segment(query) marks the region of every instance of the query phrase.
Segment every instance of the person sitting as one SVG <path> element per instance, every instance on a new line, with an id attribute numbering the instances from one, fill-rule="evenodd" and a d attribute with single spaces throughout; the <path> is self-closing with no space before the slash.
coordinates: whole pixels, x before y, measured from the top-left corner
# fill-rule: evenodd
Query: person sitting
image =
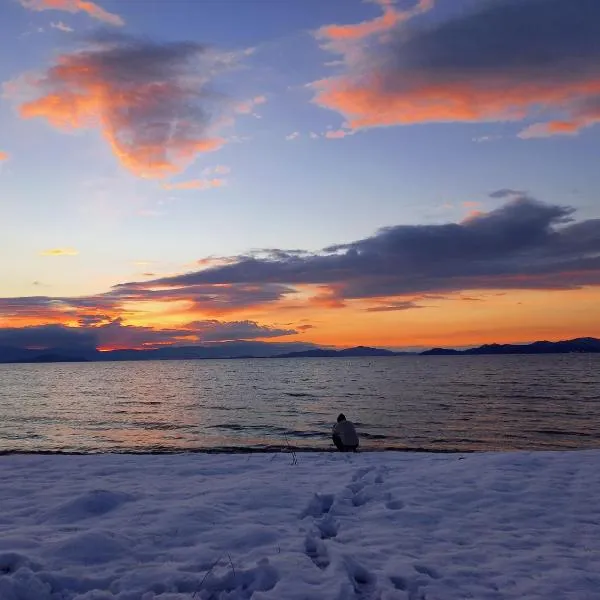
<path id="1" fill-rule="evenodd" d="M 350 421 L 347 420 L 344 414 L 340 414 L 337 418 L 337 423 L 333 426 L 332 435 L 333 442 L 339 451 L 344 452 L 355 452 L 359 445 L 359 439 L 354 424 Z"/>

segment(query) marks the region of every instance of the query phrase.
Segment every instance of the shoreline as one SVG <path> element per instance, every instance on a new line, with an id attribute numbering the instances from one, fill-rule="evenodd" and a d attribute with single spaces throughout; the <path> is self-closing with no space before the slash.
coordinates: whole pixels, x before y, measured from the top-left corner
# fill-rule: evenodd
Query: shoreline
<path id="1" fill-rule="evenodd" d="M 156 450 L 146 449 L 138 451 L 130 449 L 124 450 L 92 450 L 88 451 L 68 450 L 0 450 L 0 456 L 58 456 L 104 456 L 163 456 L 196 454 L 207 455 L 231 455 L 264 454 L 350 454 L 356 455 L 365 454 L 402 453 L 429 454 L 463 454 L 503 452 L 529 452 L 536 451 L 545 452 L 557 450 L 478 450 L 414 448 L 410 447 L 400 448 L 396 447 L 370 448 L 359 449 L 357 453 L 341 453 L 334 448 L 282 446 L 270 446 L 265 448 L 243 447 L 229 447 L 178 449 L 160 449 Z M 578 450 L 585 451 L 590 449 L 565 449 L 565 451 L 573 451 Z"/>
<path id="2" fill-rule="evenodd" d="M 265 447 L 237 446 L 182 448 L 146 448 L 137 450 L 132 448 L 122 449 L 115 448 L 109 449 L 74 450 L 66 449 L 6 449 L 0 450 L 0 458 L 10 456 L 178 456 L 195 455 L 226 456 L 245 455 L 286 454 L 291 455 L 298 454 L 312 455 L 316 454 L 353 456 L 360 455 L 400 454 L 433 455 L 472 455 L 508 454 L 527 453 L 555 453 L 600 452 L 600 445 L 596 448 L 559 446 L 520 448 L 439 448 L 380 446 L 359 448 L 358 452 L 340 453 L 334 446 L 328 447 L 296 446 L 290 445 L 274 445 Z"/>

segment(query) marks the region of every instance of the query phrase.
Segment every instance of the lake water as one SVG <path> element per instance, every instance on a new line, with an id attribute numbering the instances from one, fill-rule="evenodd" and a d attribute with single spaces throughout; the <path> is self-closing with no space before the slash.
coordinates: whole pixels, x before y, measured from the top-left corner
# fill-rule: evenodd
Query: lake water
<path id="1" fill-rule="evenodd" d="M 298 449 L 326 449 L 331 447 L 330 430 L 337 414 L 342 411 L 358 425 L 362 449 L 482 450 L 600 448 L 600 355 L 568 355 L 542 356 L 483 356 L 305 359 L 263 359 L 216 361 L 169 361 L 0 365 L 0 451 L 61 451 L 80 452 L 121 451 L 150 452 L 213 449 L 259 449 L 291 447 Z"/>

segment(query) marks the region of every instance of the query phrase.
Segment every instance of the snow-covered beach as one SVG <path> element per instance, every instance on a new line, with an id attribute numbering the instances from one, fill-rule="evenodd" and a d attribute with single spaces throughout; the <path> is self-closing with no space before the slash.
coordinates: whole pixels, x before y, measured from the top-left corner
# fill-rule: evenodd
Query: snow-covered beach
<path id="1" fill-rule="evenodd" d="M 600 451 L 581 452 L 450 454 L 374 453 L 349 454 L 313 453 L 298 455 L 298 463 L 293 465 L 289 454 L 205 455 L 201 454 L 60 456 L 18 455 L 0 457 L 0 600 L 239 600 L 319 600 L 410 600 L 507 599 L 596 600 L 600 595 Z"/>

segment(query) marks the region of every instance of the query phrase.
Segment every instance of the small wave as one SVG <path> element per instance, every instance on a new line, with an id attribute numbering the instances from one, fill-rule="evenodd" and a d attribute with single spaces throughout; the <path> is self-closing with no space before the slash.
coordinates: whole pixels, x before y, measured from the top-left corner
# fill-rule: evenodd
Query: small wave
<path id="1" fill-rule="evenodd" d="M 399 438 L 394 438 L 394 436 L 387 436 L 383 434 L 373 434 L 366 432 L 361 432 L 360 435 L 361 438 L 369 439 L 374 440 L 393 439 L 397 439 Z"/>
<path id="2" fill-rule="evenodd" d="M 299 431 L 292 430 L 287 432 L 287 436 L 288 435 L 293 438 L 313 438 L 317 439 L 318 438 L 322 439 L 329 436 L 325 432 L 321 432 Z"/>
<path id="3" fill-rule="evenodd" d="M 220 429 L 232 431 L 259 431 L 264 433 L 267 437 L 276 436 L 278 437 L 282 435 L 287 436 L 290 438 L 323 438 L 328 437 L 329 433 L 324 431 L 311 431 L 293 430 L 275 426 L 228 424 L 207 425 L 207 428 L 214 429 Z"/>
<path id="4" fill-rule="evenodd" d="M 178 430 L 190 430 L 196 427 L 193 425 L 180 424 L 157 422 L 148 422 L 139 421 L 135 422 L 131 422 L 128 424 L 135 428 L 145 429 L 152 430 L 169 431 Z"/>
<path id="5" fill-rule="evenodd" d="M 430 443 L 437 444 L 485 444 L 489 442 L 489 440 L 485 440 L 473 438 L 437 438 L 430 441 L 432 442 Z"/>
<path id="6" fill-rule="evenodd" d="M 300 397 L 298 398 L 305 397 L 313 397 L 313 394 L 301 392 L 285 392 L 285 395 L 293 397 Z"/>
<path id="7" fill-rule="evenodd" d="M 533 430 L 529 432 L 534 433 L 545 435 L 570 436 L 579 437 L 598 437 L 594 434 L 581 432 L 558 430 L 550 429 L 543 429 L 539 430 Z"/>

